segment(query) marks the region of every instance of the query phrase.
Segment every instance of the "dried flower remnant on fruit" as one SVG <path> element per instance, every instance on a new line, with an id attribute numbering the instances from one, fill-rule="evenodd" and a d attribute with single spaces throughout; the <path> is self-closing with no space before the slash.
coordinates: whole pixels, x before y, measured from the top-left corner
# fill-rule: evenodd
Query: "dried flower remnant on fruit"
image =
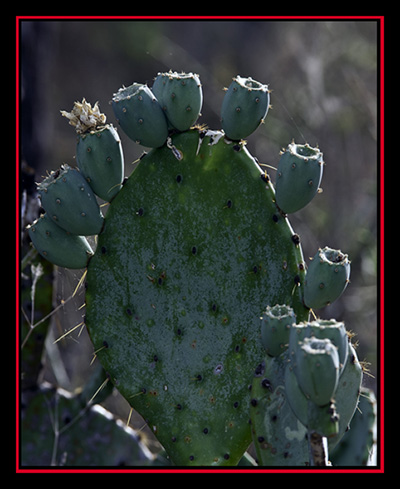
<path id="1" fill-rule="evenodd" d="M 91 131 L 96 130 L 105 125 L 106 121 L 106 117 L 105 114 L 101 113 L 97 101 L 93 107 L 83 98 L 82 102 L 75 102 L 72 111 L 69 112 L 62 110 L 61 115 L 69 119 L 69 124 L 75 127 L 77 133 L 80 134 Z"/>

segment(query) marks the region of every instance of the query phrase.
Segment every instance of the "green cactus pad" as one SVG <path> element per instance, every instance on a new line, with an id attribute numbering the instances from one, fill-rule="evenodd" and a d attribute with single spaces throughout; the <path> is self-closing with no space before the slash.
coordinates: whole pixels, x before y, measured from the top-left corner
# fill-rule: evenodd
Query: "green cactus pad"
<path id="1" fill-rule="evenodd" d="M 236 465 L 251 441 L 249 418 L 250 386 L 255 367 L 265 355 L 260 339 L 259 318 L 266 304 L 288 304 L 300 320 L 307 319 L 309 310 L 302 303 L 302 286 L 304 270 L 301 248 L 292 238 L 294 233 L 286 219 L 276 215 L 273 187 L 262 179 L 263 172 L 244 146 L 236 146 L 225 140 L 221 132 L 193 130 L 172 136 L 171 144 L 151 151 L 144 157 L 110 205 L 96 251 L 88 266 L 86 300 L 86 323 L 98 357 L 113 382 L 128 401 L 144 418 L 176 465 Z"/>
<path id="2" fill-rule="evenodd" d="M 154 82 L 152 90 L 164 111 L 166 116 L 172 127 L 180 131 L 188 130 L 196 121 L 199 117 L 203 101 L 203 95 L 200 80 L 198 74 L 188 73 L 179 73 L 170 71 L 165 73 L 159 73 Z"/>
<path id="3" fill-rule="evenodd" d="M 285 385 L 286 397 L 289 404 L 294 414 L 304 426 L 307 426 L 308 416 L 308 402 L 307 398 L 299 386 L 294 370 L 293 362 L 289 360 L 285 368 Z"/>
<path id="4" fill-rule="evenodd" d="M 268 305 L 261 318 L 261 337 L 262 343 L 267 353 L 271 356 L 276 356 L 282 353 L 288 346 L 291 325 L 296 322 L 296 317 L 292 308 L 285 305 L 276 305 L 272 307 Z"/>
<path id="5" fill-rule="evenodd" d="M 377 402 L 374 392 L 370 389 L 362 387 L 358 408 L 355 412 L 349 429 L 344 435 L 340 444 L 333 452 L 331 458 L 334 466 L 358 466 L 375 465 L 376 458 Z"/>
<path id="6" fill-rule="evenodd" d="M 114 94 L 112 101 L 112 106 L 116 117 L 122 129 L 131 139 L 137 143 L 147 147 L 156 148 L 161 147 L 165 142 L 168 136 L 168 127 L 167 120 L 161 107 L 153 93 L 145 84 L 134 83 L 128 87 L 124 87 Z"/>
<path id="7" fill-rule="evenodd" d="M 270 101 L 270 96 L 268 86 L 260 83 L 250 77 L 244 78 L 238 75 L 234 78 L 226 92 L 223 101 L 221 109 L 221 117 L 222 127 L 227 137 L 233 140 L 240 140 L 245 138 L 252 134 L 264 120 L 268 112 Z"/>
<path id="8" fill-rule="evenodd" d="M 308 267 L 304 292 L 304 300 L 308 307 L 315 309 L 323 307 L 328 305 L 340 297 L 349 283 L 350 273 L 350 262 L 347 255 L 338 250 L 334 250 L 328 247 L 325 247 L 317 252 Z"/>
<path id="9" fill-rule="evenodd" d="M 355 412 L 360 398 L 360 394 L 363 377 L 363 369 L 358 359 L 356 351 L 353 345 L 349 342 L 349 352 L 345 367 L 340 375 L 338 384 L 335 395 L 335 402 L 337 411 L 339 414 L 339 435 L 329 441 L 329 449 L 332 450 L 338 443 L 344 434 L 348 429 Z"/>
<path id="10" fill-rule="evenodd" d="M 89 258 L 94 254 L 88 242 L 83 236 L 78 236 L 68 233 L 56 224 L 45 214 L 28 227 L 28 233 L 33 244 L 39 253 L 50 262 L 61 267 L 76 269 L 85 268 L 88 262 Z"/>
<path id="11" fill-rule="evenodd" d="M 104 219 L 97 202 L 96 197 L 88 183 L 78 169 L 63 164 L 59 170 L 51 172 L 38 186 L 38 190 L 41 200 L 42 205 L 49 217 L 53 219 L 55 223 L 66 231 L 73 234 L 86 236 L 98 234 L 103 226 Z"/>
<path id="12" fill-rule="evenodd" d="M 305 207 L 314 197 L 317 192 L 321 182 L 323 171 L 323 155 L 318 148 L 312 148 L 309 144 L 299 145 L 292 142 L 282 154 L 278 165 L 276 183 L 275 185 L 277 206 L 285 213 L 293 213 Z"/>
<path id="13" fill-rule="evenodd" d="M 293 413 L 287 397 L 287 384 L 285 380 L 285 369 L 287 362 L 287 351 L 276 357 L 266 356 L 263 363 L 258 366 L 252 384 L 250 407 L 251 431 L 259 465 L 266 466 L 304 466 L 308 464 L 307 429 Z M 301 393 L 305 401 L 305 405 L 307 410 L 307 401 Z"/>
<path id="14" fill-rule="evenodd" d="M 329 439 L 333 439 L 339 434 L 339 415 L 336 409 L 335 403 L 332 401 L 322 406 L 317 405 L 312 401 L 308 401 L 307 424 L 308 431 L 317 433 L 321 436 L 326 437 Z"/>
<path id="15" fill-rule="evenodd" d="M 120 139 L 116 130 L 112 125 L 107 125 L 101 129 L 86 133 L 78 136 L 78 141 L 76 151 L 76 155 L 78 167 L 83 175 L 89 183 L 94 192 L 101 198 L 106 201 L 110 201 L 118 192 L 121 189 L 124 176 L 124 161 L 122 148 Z"/>

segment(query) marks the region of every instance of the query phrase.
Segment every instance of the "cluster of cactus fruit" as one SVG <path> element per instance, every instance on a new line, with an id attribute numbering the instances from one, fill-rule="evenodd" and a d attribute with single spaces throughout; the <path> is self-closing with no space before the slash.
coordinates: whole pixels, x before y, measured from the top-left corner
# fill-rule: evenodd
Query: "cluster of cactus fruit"
<path id="1" fill-rule="evenodd" d="M 259 465 L 274 466 L 326 465 L 328 454 L 333 454 L 357 409 L 362 381 L 362 369 L 343 322 L 310 319 L 311 311 L 330 304 L 341 295 L 349 282 L 350 263 L 346 254 L 327 247 L 318 251 L 307 267 L 298 235 L 294 233 L 286 216 L 308 204 L 318 192 L 324 165 L 320 149 L 292 143 L 282 152 L 274 185 L 260 162 L 249 153 L 244 140 L 264 121 L 270 106 L 270 89 L 251 78 L 235 77 L 226 92 L 221 109 L 222 130 L 210 130 L 204 125 L 196 125 L 204 101 L 199 75 L 171 72 L 157 74 L 152 87 L 138 83 L 119 89 L 112 99 L 112 108 L 122 130 L 135 142 L 152 150 L 144 153 L 130 177 L 124 180 L 124 158 L 117 130 L 106 121 L 97 104 L 75 103 L 72 112 L 62 112 L 77 131 L 76 169 L 64 164 L 37 186 L 44 212 L 28 229 L 31 241 L 40 254 L 55 265 L 74 269 L 87 267 L 85 323 L 98 358 L 114 386 L 144 418 L 175 466 L 237 465 L 253 440 Z M 96 197 L 109 203 L 104 217 Z M 92 249 L 86 237 L 96 235 L 96 250 Z"/>

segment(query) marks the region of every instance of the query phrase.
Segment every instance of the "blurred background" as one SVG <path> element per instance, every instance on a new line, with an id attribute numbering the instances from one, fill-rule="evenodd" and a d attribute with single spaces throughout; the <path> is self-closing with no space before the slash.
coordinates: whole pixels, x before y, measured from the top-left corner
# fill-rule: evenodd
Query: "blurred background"
<path id="1" fill-rule="evenodd" d="M 248 140 L 247 149 L 262 162 L 277 167 L 280 149 L 291 142 L 319 145 L 326 163 L 322 183 L 323 193 L 316 196 L 311 204 L 289 218 L 295 232 L 300 235 L 306 263 L 320 247 L 329 246 L 347 253 L 352 263 L 351 282 L 343 296 L 332 305 L 316 312 L 320 316 L 345 321 L 347 329 L 357 334 L 359 358 L 369 363 L 371 377 L 366 375 L 365 384 L 376 389 L 377 363 L 377 181 L 378 177 L 377 102 L 378 24 L 374 21 L 217 21 L 213 20 L 185 21 L 22 21 L 20 37 L 22 188 L 27 189 L 50 170 L 56 170 L 63 162 L 73 166 L 76 140 L 74 130 L 60 114 L 60 110 L 71 110 L 74 102 L 84 98 L 93 105 L 97 100 L 109 123 L 117 124 L 109 102 L 119 87 L 137 82 L 152 84 L 157 73 L 163 71 L 191 71 L 199 74 L 203 85 L 204 103 L 199 121 L 214 129 L 220 129 L 219 114 L 224 92 L 234 75 L 249 76 L 270 86 L 272 107 L 264 123 Z M 92 351 L 83 334 L 66 342 L 71 351 L 63 360 L 66 383 L 79 384 L 74 375 L 83 368 L 77 359 L 85 347 L 84 365 L 87 370 Z M 77 309 L 85 299 L 82 291 L 73 303 L 69 302 L 57 319 L 59 331 L 54 338 L 78 323 L 83 313 Z M 74 289 L 79 279 L 78 273 L 68 271 L 59 276 L 54 304 L 66 298 Z M 132 164 L 144 151 L 120 131 L 126 163 L 126 176 L 132 172 Z M 271 178 L 275 182 L 275 170 L 268 170 Z"/>

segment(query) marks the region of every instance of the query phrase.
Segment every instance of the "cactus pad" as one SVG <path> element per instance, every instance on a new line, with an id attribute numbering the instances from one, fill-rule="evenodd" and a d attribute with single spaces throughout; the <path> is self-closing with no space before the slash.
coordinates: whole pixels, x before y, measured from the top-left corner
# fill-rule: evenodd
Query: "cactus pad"
<path id="1" fill-rule="evenodd" d="M 276 212 L 273 187 L 262 179 L 263 172 L 245 147 L 225 140 L 222 132 L 194 130 L 172 136 L 170 143 L 145 155 L 110 205 L 96 251 L 88 266 L 86 300 L 86 323 L 98 357 L 113 382 L 128 401 L 145 419 L 176 465 L 236 465 L 251 440 L 249 420 L 250 387 L 255 367 L 265 355 L 260 339 L 259 318 L 267 304 L 289 304 L 300 321 L 309 317 L 302 301 L 302 285 L 305 273 L 301 249 L 287 220 Z"/>

